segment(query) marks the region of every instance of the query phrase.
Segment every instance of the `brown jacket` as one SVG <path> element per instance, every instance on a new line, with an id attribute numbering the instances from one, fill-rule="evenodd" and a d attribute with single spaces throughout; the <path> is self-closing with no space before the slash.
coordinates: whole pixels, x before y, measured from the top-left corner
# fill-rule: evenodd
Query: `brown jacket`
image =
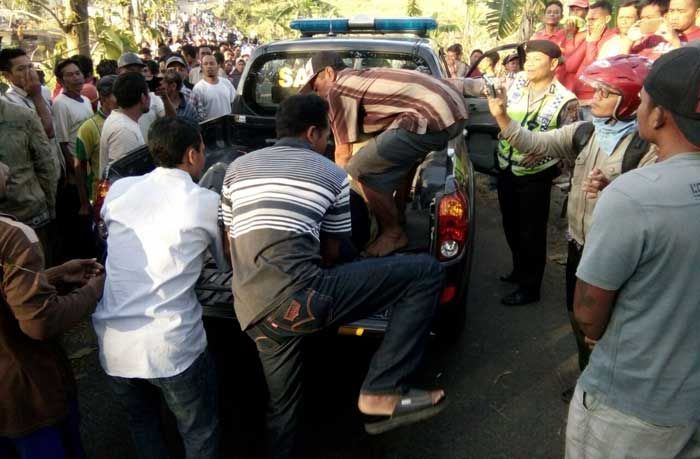
<path id="1" fill-rule="evenodd" d="M 43 270 L 44 266 L 43 256 L 36 233 L 29 227 L 5 215 L 0 216 L 0 437 L 19 437 L 43 427 L 54 424 L 66 416 L 68 412 L 68 401 L 75 397 L 75 384 L 67 357 L 55 338 L 93 311 L 101 293 L 91 286 L 82 287 L 65 296 L 58 296 Z"/>
<path id="2" fill-rule="evenodd" d="M 591 224 L 593 210 L 597 202 L 597 198 L 588 198 L 582 189 L 583 182 L 594 168 L 600 169 L 608 180 L 612 181 L 621 174 L 623 157 L 633 136 L 629 135 L 621 141 L 614 152 L 609 156 L 599 149 L 594 131 L 588 142 L 577 156 L 574 146 L 574 134 L 576 130 L 583 122 L 574 123 L 555 130 L 542 133 L 534 133 L 522 128 L 513 120 L 506 129 L 502 131 L 501 136 L 518 149 L 533 154 L 542 154 L 558 158 L 571 160 L 575 162 L 567 207 L 569 234 L 579 245 L 584 245 Z M 639 167 L 655 162 L 657 149 L 653 145 L 640 162 Z"/>

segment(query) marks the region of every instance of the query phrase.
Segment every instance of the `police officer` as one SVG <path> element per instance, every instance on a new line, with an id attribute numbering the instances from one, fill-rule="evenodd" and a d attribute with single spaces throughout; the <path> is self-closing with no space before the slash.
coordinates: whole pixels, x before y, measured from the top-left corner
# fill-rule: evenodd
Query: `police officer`
<path id="1" fill-rule="evenodd" d="M 504 139 L 499 143 L 498 156 L 501 173 L 498 179 L 498 195 L 506 238 L 512 254 L 513 269 L 510 274 L 500 277 L 502 281 L 516 284 L 518 288 L 501 300 L 503 304 L 509 306 L 525 305 L 539 300 L 541 283 L 544 271 L 546 256 L 546 237 L 552 180 L 559 175 L 558 158 L 547 156 L 532 164 L 524 163 L 524 153 Z M 535 132 L 549 131 L 578 120 L 578 103 L 574 95 L 554 78 L 561 55 L 561 49 L 555 44 L 546 40 L 531 40 L 526 45 L 526 59 L 523 72 L 518 75 L 507 91 L 508 116 L 521 126 Z"/>
<path id="2" fill-rule="evenodd" d="M 640 56 L 617 56 L 595 62 L 582 73 L 581 80 L 595 90 L 592 106 L 593 122 L 579 122 L 544 134 L 534 134 L 521 127 L 505 113 L 505 101 L 503 97 L 489 99 L 490 108 L 501 129 L 501 135 L 512 145 L 530 153 L 524 158 L 524 163 L 536 163 L 546 156 L 569 159 L 575 162 L 567 207 L 568 219 L 568 254 L 566 270 L 566 297 L 568 310 L 579 353 L 579 364 L 581 371 L 586 367 L 590 354 L 589 346 L 584 342 L 584 336 L 573 317 L 573 297 L 576 280 L 575 274 L 582 255 L 598 196 L 598 190 L 627 170 L 654 162 L 656 155 L 656 148 L 639 138 L 636 112 L 640 102 L 639 94 L 650 68 L 651 60 Z M 567 402 L 573 392 L 573 388 L 561 394 Z"/>

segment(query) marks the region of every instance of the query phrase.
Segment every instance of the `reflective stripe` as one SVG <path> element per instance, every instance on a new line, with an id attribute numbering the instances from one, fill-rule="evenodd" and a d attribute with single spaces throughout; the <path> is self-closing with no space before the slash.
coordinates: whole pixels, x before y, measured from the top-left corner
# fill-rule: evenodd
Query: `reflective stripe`
<path id="1" fill-rule="evenodd" d="M 553 81 L 543 100 L 534 112 L 530 114 L 528 81 L 524 73 L 520 73 L 508 92 L 508 115 L 524 127 L 533 122 L 537 125 L 528 130 L 535 132 L 544 132 L 558 127 L 558 119 L 561 112 L 567 103 L 576 99 L 575 95 L 568 90 L 556 80 Z M 536 174 L 556 164 L 558 159 L 551 157 L 545 157 L 532 167 L 525 167 L 521 166 L 524 157 L 523 153 L 513 147 L 505 140 L 500 140 L 498 151 L 499 167 L 504 170 L 510 167 L 514 175 L 518 176 Z"/>

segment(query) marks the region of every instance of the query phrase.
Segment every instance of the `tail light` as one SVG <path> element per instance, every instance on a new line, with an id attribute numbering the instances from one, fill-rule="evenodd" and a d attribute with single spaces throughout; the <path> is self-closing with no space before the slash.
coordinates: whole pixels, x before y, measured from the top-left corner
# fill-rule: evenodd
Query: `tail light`
<path id="1" fill-rule="evenodd" d="M 110 187 L 110 182 L 106 179 L 102 179 L 98 185 L 94 199 L 93 207 L 95 224 L 99 235 L 104 239 L 106 239 L 106 232 L 104 227 L 104 223 L 101 219 L 101 210 Z"/>
<path id="2" fill-rule="evenodd" d="M 464 250 L 468 236 L 469 225 L 468 218 L 468 207 L 467 202 L 463 194 L 459 190 L 442 197 L 439 202 L 438 211 L 437 250 L 438 261 L 449 261 L 457 258 Z"/>

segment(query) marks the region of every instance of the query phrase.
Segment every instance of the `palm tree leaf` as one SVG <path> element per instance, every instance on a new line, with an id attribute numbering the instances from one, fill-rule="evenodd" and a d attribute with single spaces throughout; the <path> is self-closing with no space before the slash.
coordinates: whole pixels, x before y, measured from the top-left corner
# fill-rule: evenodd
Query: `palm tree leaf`
<path id="1" fill-rule="evenodd" d="M 486 14 L 487 27 L 492 36 L 501 39 L 508 37 L 512 34 L 519 28 L 522 19 L 523 3 L 529 0 L 489 0 L 486 4 L 489 11 Z"/>

